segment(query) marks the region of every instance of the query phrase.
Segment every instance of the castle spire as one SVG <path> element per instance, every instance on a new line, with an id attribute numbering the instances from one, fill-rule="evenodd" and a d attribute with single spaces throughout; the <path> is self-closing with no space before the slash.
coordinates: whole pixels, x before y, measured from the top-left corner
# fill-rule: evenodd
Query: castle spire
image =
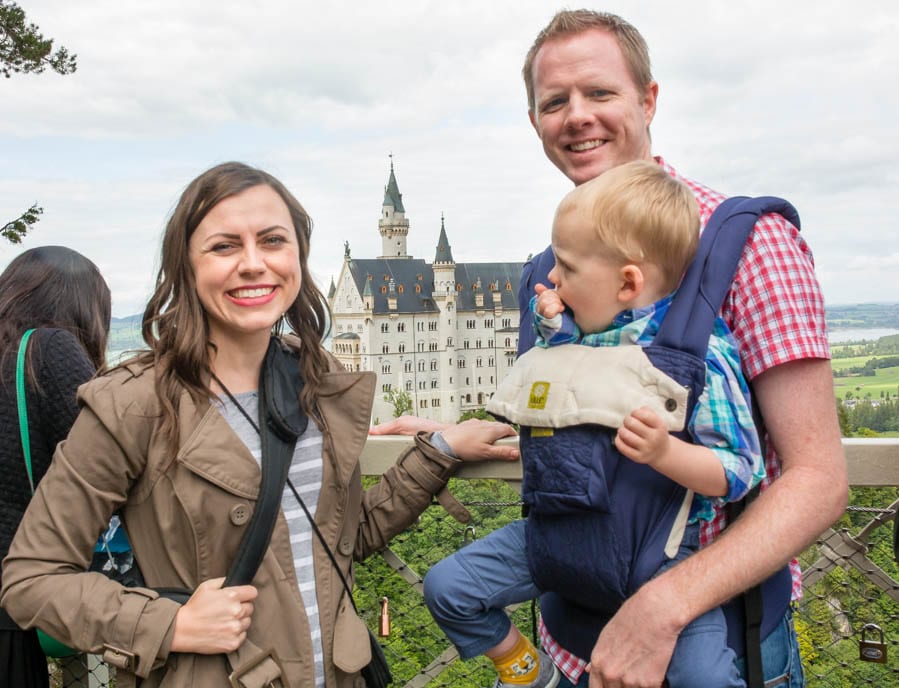
<path id="1" fill-rule="evenodd" d="M 453 257 L 446 233 L 445 226 L 445 221 L 444 214 L 441 212 L 441 226 L 434 263 L 450 264 L 454 263 Z"/>
<path id="2" fill-rule="evenodd" d="M 393 208 L 395 213 L 405 213 L 402 201 L 402 195 L 399 191 L 396 179 L 393 161 L 393 156 L 391 152 L 390 156 L 390 170 L 388 183 L 385 188 L 385 194 L 382 206 L 389 206 Z"/>

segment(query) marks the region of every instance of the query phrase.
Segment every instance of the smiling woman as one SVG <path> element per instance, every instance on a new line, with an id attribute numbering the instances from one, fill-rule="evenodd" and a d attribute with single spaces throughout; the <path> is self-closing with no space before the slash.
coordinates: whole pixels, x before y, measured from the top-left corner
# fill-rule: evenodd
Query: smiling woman
<path id="1" fill-rule="evenodd" d="M 82 409 L 66 441 L 60 445 L 4 562 L 2 604 L 17 624 L 37 624 L 76 648 L 98 652 L 118 668 L 116 685 L 173 688 L 206 685 L 356 687 L 372 653 L 369 636 L 346 591 L 353 585 L 352 562 L 382 548 L 424 510 L 464 459 L 518 457 L 514 447 L 492 447 L 494 440 L 514 433 L 507 425 L 474 421 L 418 438 L 376 486 L 362 491 L 359 458 L 369 427 L 375 378 L 372 372 L 345 372 L 321 344 L 328 320 L 326 302 L 308 273 L 311 220 L 295 197 L 273 176 L 237 162 L 210 168 L 187 186 L 166 226 L 156 289 L 144 313 L 143 336 L 149 349 L 79 389 Z M 112 511 L 119 511 L 148 586 L 194 591 L 183 605 L 150 589 L 128 588 L 80 571 Z M 279 401 L 296 413 L 286 484 L 274 482 L 274 509 L 260 480 L 272 469 L 271 395 L 273 377 L 281 381 Z M 245 547 L 262 552 L 255 572 L 231 582 L 231 566 Z M 270 541 L 256 527 L 255 513 L 272 513 Z M 286 322 L 291 334 L 276 334 Z"/>
<path id="2" fill-rule="evenodd" d="M 261 185 L 250 188 L 220 202 L 202 219 L 189 241 L 190 262 L 195 277 L 197 293 L 206 314 L 210 340 L 216 344 L 215 357 L 222 376 L 229 377 L 234 368 L 222 363 L 248 348 L 266 349 L 272 327 L 279 322 L 297 298 L 302 281 L 300 266 L 300 247 L 288 206 L 272 187 Z M 233 380 L 228 385 L 235 393 L 254 389 L 258 380 Z"/>

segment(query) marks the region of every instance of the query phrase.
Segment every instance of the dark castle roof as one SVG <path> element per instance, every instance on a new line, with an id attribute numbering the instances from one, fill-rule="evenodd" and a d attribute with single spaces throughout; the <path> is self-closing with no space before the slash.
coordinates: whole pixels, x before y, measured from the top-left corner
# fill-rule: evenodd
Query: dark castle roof
<path id="1" fill-rule="evenodd" d="M 454 263 L 450 246 L 449 244 L 445 229 L 444 217 L 441 214 L 441 227 L 434 262 L 437 263 Z"/>
<path id="2" fill-rule="evenodd" d="M 433 299 L 434 275 L 432 266 L 421 259 L 379 259 L 350 259 L 347 264 L 359 293 L 364 295 L 368 288 L 372 296 L 372 310 L 375 314 L 398 313 L 435 313 L 440 312 Z M 455 267 L 456 287 L 456 310 L 460 312 L 494 308 L 492 291 L 499 291 L 503 309 L 517 310 L 517 288 L 520 280 L 523 263 L 457 263 Z M 391 279 L 393 283 L 393 294 L 398 302 L 396 310 L 388 309 L 388 298 L 391 294 Z M 475 306 L 475 294 L 478 289 L 484 294 L 483 307 Z"/>
<path id="3" fill-rule="evenodd" d="M 390 168 L 390 172 L 388 184 L 385 188 L 385 194 L 382 206 L 392 206 L 396 212 L 401 213 L 405 212 L 402 202 L 402 195 L 399 191 L 394 171 L 393 163 L 391 159 Z"/>

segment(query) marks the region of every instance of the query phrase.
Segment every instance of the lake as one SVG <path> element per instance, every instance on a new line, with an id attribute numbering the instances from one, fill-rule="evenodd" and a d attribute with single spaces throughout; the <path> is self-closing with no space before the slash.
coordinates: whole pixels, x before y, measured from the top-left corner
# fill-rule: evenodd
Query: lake
<path id="1" fill-rule="evenodd" d="M 891 328 L 842 328 L 828 331 L 828 339 L 831 344 L 851 341 L 870 340 L 876 340 L 882 337 L 892 335 L 899 334 L 899 329 Z"/>

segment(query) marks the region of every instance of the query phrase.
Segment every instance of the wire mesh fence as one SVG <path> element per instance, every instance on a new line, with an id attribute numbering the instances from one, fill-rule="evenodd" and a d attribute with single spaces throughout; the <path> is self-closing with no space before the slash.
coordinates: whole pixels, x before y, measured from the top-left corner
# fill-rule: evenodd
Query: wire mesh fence
<path id="1" fill-rule="evenodd" d="M 899 496 L 899 488 L 854 488 L 851 507 L 833 530 L 835 535 L 812 546 L 801 557 L 807 583 L 802 601 L 797 605 L 795 619 L 808 687 L 812 688 L 856 688 L 864 686 L 899 687 L 899 572 L 894 544 L 894 504 Z M 430 617 L 421 600 L 421 580 L 432 565 L 464 544 L 520 517 L 521 509 L 517 493 L 500 480 L 455 480 L 450 488 L 474 516 L 470 525 L 459 524 L 436 504 L 424 512 L 416 524 L 393 539 L 390 550 L 356 566 L 356 603 L 369 627 L 378 632 L 382 598 L 388 598 L 390 636 L 381 640 L 397 687 L 422 688 L 478 688 L 491 685 L 495 675 L 489 662 L 482 658 L 463 662 Z M 98 688 L 115 685 L 113 672 L 94 657 L 79 656 L 50 667 L 54 688 Z M 883 632 L 884 664 L 860 660 L 862 628 L 873 623 Z M 537 610 L 527 603 L 512 611 L 513 622 L 527 635 L 533 638 Z M 880 649 L 880 634 L 869 625 L 864 641 Z"/>

